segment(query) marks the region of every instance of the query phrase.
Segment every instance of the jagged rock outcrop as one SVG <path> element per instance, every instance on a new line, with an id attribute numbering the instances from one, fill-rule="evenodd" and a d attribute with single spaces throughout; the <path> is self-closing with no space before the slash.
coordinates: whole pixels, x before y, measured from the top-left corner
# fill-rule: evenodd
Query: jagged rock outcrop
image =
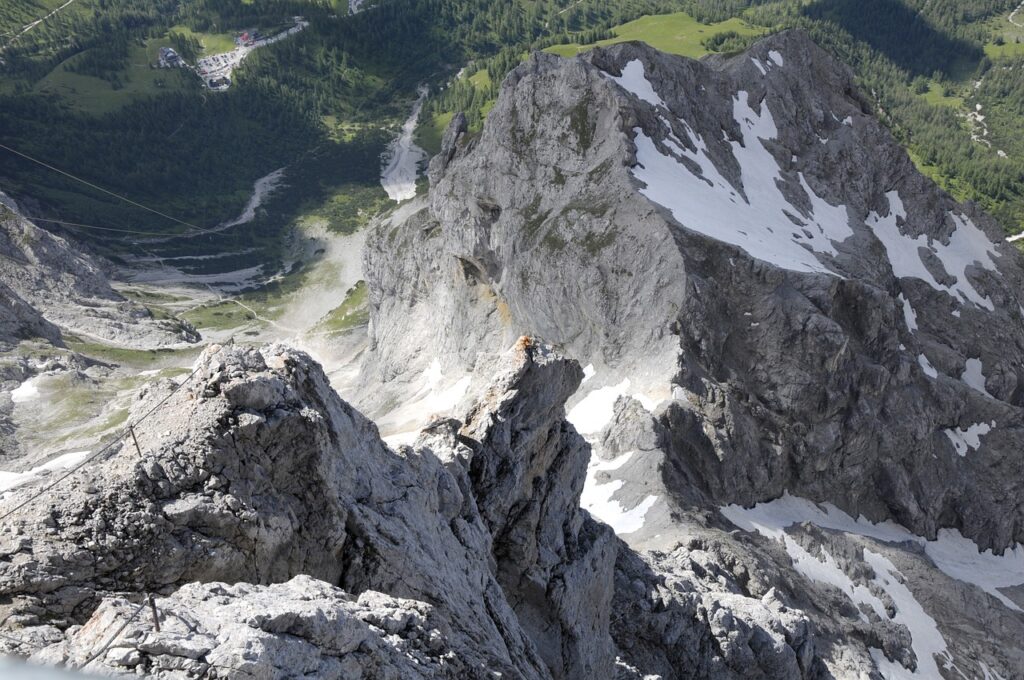
<path id="1" fill-rule="evenodd" d="M 14 346 L 20 339 L 40 338 L 56 343 L 60 342 L 58 329 L 121 346 L 149 348 L 197 341 L 200 337 L 189 324 L 176 320 L 157 320 L 145 307 L 129 301 L 114 291 L 98 265 L 62 238 L 39 228 L 20 214 L 16 204 L 0 192 L 0 346 Z"/>
<path id="2" fill-rule="evenodd" d="M 523 333 L 541 335 L 593 370 L 581 393 L 570 399 L 570 417 L 595 447 L 583 505 L 615 527 L 644 558 L 618 561 L 619 583 L 637 581 L 639 626 L 612 624 L 624 666 L 671 677 L 736 673 L 753 660 L 768 673 L 849 676 L 865 672 L 943 671 L 1012 677 L 1022 663 L 1018 635 L 1023 549 L 1024 434 L 1022 260 L 991 219 L 970 203 L 960 205 L 918 172 L 857 90 L 850 72 L 797 31 L 769 36 L 741 55 L 692 62 L 633 42 L 594 50 L 570 60 L 537 53 L 509 75 L 481 133 L 472 136 L 453 123 L 444 152 L 431 166 L 431 191 L 382 221 L 368 237 L 364 264 L 371 300 L 370 345 L 360 406 L 375 414 L 429 369 L 456 379 L 490 364 L 492 354 Z M 713 565 L 689 562 L 691 536 L 700 534 L 709 554 L 764 578 L 702 582 Z M 727 626 L 708 632 L 741 610 L 759 630 Z M 812 628 L 819 665 L 806 657 Z M 953 614 L 957 601 L 972 603 L 961 619 Z M 760 605 L 730 601 L 733 590 Z M 620 585 L 613 610 L 627 607 Z M 707 593 L 680 598 L 678 588 Z M 736 535 L 733 520 L 753 535 Z"/>
<path id="3" fill-rule="evenodd" d="M 6 351 L 10 349 L 22 340 L 39 338 L 54 344 L 61 342 L 59 329 L 47 320 L 36 310 L 17 295 L 9 286 L 0 281 L 0 351 Z"/>
<path id="4" fill-rule="evenodd" d="M 212 347 L 200 358 L 195 375 L 177 388 L 167 380 L 142 393 L 131 417 L 142 453 L 127 445 L 74 474 L 57 496 L 27 505 L 0 527 L 0 645 L 5 651 L 85 670 L 162 677 L 315 674 L 319 677 L 543 678 L 642 677 L 652 669 L 685 660 L 684 677 L 711 668 L 715 677 L 816 675 L 814 632 L 803 615 L 775 601 L 759 601 L 735 583 L 724 592 L 718 576 L 662 575 L 578 507 L 590 448 L 564 419 L 564 404 L 583 378 L 579 365 L 526 338 L 497 360 L 495 377 L 461 420 L 441 418 L 425 428 L 413 446 L 391 451 L 377 436 L 376 427 L 333 393 L 321 369 L 305 355 L 282 346 L 254 349 Z M 0 511 L 19 503 L 39 488 L 30 485 L 2 499 Z M 157 592 L 158 632 L 143 596 Z M 720 604 L 714 592 L 729 596 L 730 605 Z M 676 560 L 697 553 L 681 548 Z"/>
<path id="5" fill-rule="evenodd" d="M 456 117 L 431 168 L 431 194 L 404 205 L 375 229 L 366 248 L 372 343 L 361 399 L 370 408 L 393 407 L 414 377 L 475 369 L 455 417 L 432 417 L 411 446 L 387 447 L 373 422 L 338 397 L 315 362 L 287 347 L 211 347 L 185 382 L 160 381 L 143 392 L 130 417 L 135 434 L 70 478 L 56 495 L 20 508 L 0 528 L 0 649 L 104 673 L 189 676 L 513 678 L 757 678 L 1022 677 L 1024 650 L 1022 513 L 1020 358 L 1024 327 L 1015 292 L 1024 281 L 1020 258 L 971 205 L 959 206 L 917 173 L 856 92 L 848 73 L 797 32 L 771 36 L 742 55 L 697 63 L 628 43 L 567 60 L 539 54 L 511 74 L 482 134 L 471 137 Z M 0 513 L 30 497 L 39 484 L 18 488 L 0 501 Z M 162 626 L 158 631 L 142 598 L 152 591 Z M 543 332 L 560 350 L 523 335 Z"/>
<path id="6" fill-rule="evenodd" d="M 140 670 L 151 676 L 204 677 L 286 677 L 412 679 L 446 677 L 473 677 L 474 671 L 446 647 L 446 640 L 433 615 L 434 608 L 422 602 L 394 598 L 368 590 L 357 597 L 317 580 L 299 575 L 284 583 L 265 586 L 215 583 L 187 585 L 166 598 L 157 598 L 154 603 L 161 628 L 156 631 L 148 606 L 142 616 L 133 616 L 138 604 L 122 599 L 107 599 L 76 634 L 36 655 L 34 662 L 51 661 L 114 675 L 134 675 Z M 104 644 L 116 633 L 106 650 Z"/>
<path id="7" fill-rule="evenodd" d="M 1017 292 L 1024 283 L 1020 255 L 1000 238 L 995 223 L 970 205 L 959 205 L 923 177 L 858 95 L 849 73 L 798 32 L 770 36 L 744 55 L 698 62 L 657 52 L 641 44 L 619 45 L 567 60 L 539 53 L 510 74 L 482 133 L 459 149 L 422 201 L 381 225 L 368 239 L 365 267 L 371 293 L 373 352 L 367 382 L 416 375 L 437 356 L 453 371 L 472 369 L 480 352 L 492 352 L 522 333 L 537 333 L 596 367 L 595 388 L 630 381 L 629 390 L 661 403 L 667 454 L 710 503 L 754 503 L 789 491 L 880 520 L 893 519 L 930 538 L 942 527 L 957 527 L 984 547 L 1004 548 L 1024 538 L 1024 518 L 1016 501 L 1022 491 L 1021 430 L 1024 327 Z M 983 423 L 989 428 L 981 444 L 962 456 L 947 434 Z"/>

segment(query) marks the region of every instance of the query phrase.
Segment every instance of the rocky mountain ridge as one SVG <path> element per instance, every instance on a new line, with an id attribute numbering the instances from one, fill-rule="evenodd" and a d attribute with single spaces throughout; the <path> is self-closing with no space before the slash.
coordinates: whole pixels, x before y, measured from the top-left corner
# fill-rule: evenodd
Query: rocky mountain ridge
<path id="1" fill-rule="evenodd" d="M 710 619 L 687 594 L 695 585 L 679 580 L 658 587 L 662 577 L 578 507 L 590 448 L 564 419 L 564 402 L 583 378 L 579 365 L 526 337 L 499 360 L 495 377 L 461 420 L 441 419 L 424 429 L 414 446 L 392 451 L 378 438 L 374 425 L 337 397 L 318 366 L 302 354 L 278 345 L 261 350 L 213 347 L 200 358 L 195 377 L 178 388 L 166 380 L 139 397 L 138 413 L 170 396 L 164 407 L 135 427 L 142 453 L 125 446 L 78 473 L 57 502 L 33 503 L 4 524 L 0 565 L 4 627 L 40 661 L 113 674 L 229 676 L 236 672 L 283 678 L 300 668 L 319 677 L 494 677 L 495 673 L 521 678 L 642 677 L 620 654 L 620 648 L 666 646 L 723 677 L 738 677 L 751 662 L 775 678 L 819 667 L 808 622 L 776 601 L 733 596 L 752 608 L 727 620 Z M 132 600 L 155 591 L 160 631 Z M 613 602 L 622 607 L 652 609 L 650 617 L 617 618 Z M 692 577 L 706 589 L 721 587 L 715 577 Z M 659 618 L 674 631 L 650 638 Z M 756 638 L 771 643 L 750 656 L 748 647 Z M 0 639 L 9 651 L 25 651 L 7 637 Z M 53 530 L 40 535 L 30 529 L 41 524 Z M 653 601 L 647 587 L 663 589 Z M 121 629 L 108 649 L 102 642 Z M 33 491 L 14 492 L 15 503 Z"/>
<path id="2" fill-rule="evenodd" d="M 540 53 L 511 74 L 482 134 L 470 141 L 455 126 L 433 167 L 431 194 L 379 227 L 368 239 L 366 262 L 373 311 L 368 382 L 413 376 L 440 356 L 455 376 L 521 333 L 536 333 L 597 367 L 593 385 L 637 396 L 653 406 L 666 435 L 660 443 L 701 504 L 752 503 L 779 497 L 786 490 L 878 521 L 891 519 L 931 539 L 941 527 L 957 528 L 984 548 L 1004 549 L 1024 539 L 1024 520 L 1018 509 L 1020 458 L 1004 455 L 1021 444 L 1022 312 L 1017 293 L 1023 280 L 1019 254 L 999 237 L 994 222 L 970 205 L 959 206 L 919 173 L 885 128 L 867 113 L 848 72 L 798 32 L 770 36 L 742 56 L 698 62 L 659 53 L 640 44 L 619 45 L 567 61 Z M 964 456 L 962 434 L 983 431 L 983 441 Z"/>
<path id="3" fill-rule="evenodd" d="M 694 62 L 628 43 L 567 60 L 540 53 L 511 73 L 481 135 L 470 135 L 457 115 L 430 167 L 430 195 L 403 204 L 369 233 L 364 257 L 371 311 L 370 346 L 353 405 L 339 397 L 316 362 L 287 346 L 211 346 L 186 377 L 151 383 L 128 414 L 134 434 L 70 476 L 58 496 L 32 499 L 40 485 L 24 485 L 1 497 L 0 550 L 0 648 L 36 661 L 107 674 L 164 677 L 513 678 L 1019 678 L 1024 667 L 1024 561 L 1020 498 L 1022 260 L 975 207 L 957 204 L 920 175 L 858 95 L 849 74 L 799 33 L 781 33 L 759 42 L 743 55 Z M 420 421 L 409 444 L 387 443 L 367 414 L 393 422 Z"/>

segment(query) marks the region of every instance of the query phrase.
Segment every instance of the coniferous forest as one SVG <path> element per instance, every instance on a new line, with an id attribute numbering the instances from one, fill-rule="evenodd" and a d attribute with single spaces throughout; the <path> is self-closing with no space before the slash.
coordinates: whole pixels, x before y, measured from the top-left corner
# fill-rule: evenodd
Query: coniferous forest
<path id="1" fill-rule="evenodd" d="M 293 207 L 321 199 L 339 186 L 372 187 L 377 183 L 380 155 L 422 83 L 434 87 L 423 121 L 445 121 L 445 114 L 464 109 L 478 128 L 505 74 L 533 50 L 571 43 L 585 45 L 615 38 L 617 27 L 645 15 L 683 11 L 708 25 L 738 17 L 751 31 L 721 31 L 704 40 L 704 50 L 729 52 L 741 49 L 757 34 L 797 26 L 853 67 L 863 90 L 921 167 L 958 198 L 978 200 L 1013 233 L 1024 228 L 1024 50 L 1005 17 L 1018 3 L 1014 0 L 656 0 L 510 0 L 384 0 L 353 16 L 345 2 L 301 0 L 183 0 L 80 0 L 20 36 L 21 27 L 57 6 L 49 0 L 12 0 L 1 7 L 0 142 L 108 189 L 207 227 L 237 214 L 257 178 L 286 165 L 298 176 L 332 176 L 332 182 L 305 182 L 291 199 Z M 0 149 L 0 179 L 8 192 L 31 197 L 41 212 L 79 223 L 156 232 L 177 228 Z M 211 93 L 187 70 L 154 68 L 158 46 L 171 46 L 188 60 L 233 48 L 232 35 L 254 28 L 267 35 L 290 27 L 298 15 L 310 23 L 300 34 L 253 52 L 235 72 L 229 90 Z M 968 113 L 984 111 L 984 129 Z M 473 77 L 453 78 L 463 67 Z"/>

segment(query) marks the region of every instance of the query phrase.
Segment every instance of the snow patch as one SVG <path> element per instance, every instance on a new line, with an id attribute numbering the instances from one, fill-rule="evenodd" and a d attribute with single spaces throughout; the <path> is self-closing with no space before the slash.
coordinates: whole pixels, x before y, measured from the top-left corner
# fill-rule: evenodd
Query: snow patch
<path id="1" fill-rule="evenodd" d="M 988 434 L 995 425 L 995 421 L 992 421 L 991 425 L 987 423 L 978 423 L 970 425 L 967 430 L 955 429 L 945 429 L 944 432 L 953 445 L 958 455 L 962 457 L 966 456 L 968 450 L 978 450 L 981 444 L 980 440 L 982 436 Z"/>
<path id="2" fill-rule="evenodd" d="M 762 76 L 766 75 L 767 72 L 765 66 L 758 59 L 751 57 L 750 61 L 754 64 L 757 69 L 758 69 Z"/>
<path id="3" fill-rule="evenodd" d="M 770 110 L 763 102 L 758 113 L 751 107 L 750 94 L 740 91 L 734 99 L 734 116 L 743 130 L 744 143 L 731 142 L 732 152 L 741 170 L 741 186 L 745 188 L 746 196 L 722 176 L 708 154 L 705 142 L 687 126 L 696 153 L 673 143 L 664 151 L 639 128 L 635 128 L 638 166 L 630 172 L 646 186 L 640 190 L 646 197 L 669 210 L 675 219 L 687 228 L 741 248 L 751 256 L 790 270 L 834 274 L 814 253 L 837 255 L 835 244 L 853 235 L 845 206 L 833 206 L 813 193 L 802 174 L 796 176 L 812 207 L 808 213 L 801 215 L 776 186 L 782 180 L 778 163 L 762 141 L 776 138 L 777 129 Z M 700 174 L 694 174 L 682 161 L 683 157 L 699 166 Z"/>
<path id="4" fill-rule="evenodd" d="M 646 77 L 645 70 L 642 60 L 634 59 L 626 64 L 623 68 L 620 76 L 606 75 L 620 86 L 640 99 L 655 106 L 668 107 L 654 89 L 650 82 Z"/>
<path id="5" fill-rule="evenodd" d="M 420 114 L 428 93 L 427 88 L 421 87 L 418 92 L 418 97 L 409 116 L 403 125 L 400 134 L 389 146 L 384 156 L 387 160 L 381 172 L 381 184 L 390 198 L 398 203 L 416 196 L 416 182 L 420 164 L 426 157 L 426 153 L 414 143 L 414 135 Z"/>
<path id="6" fill-rule="evenodd" d="M 782 498 L 747 509 L 732 505 L 719 509 L 725 517 L 741 528 L 783 542 L 795 570 L 811 580 L 831 585 L 842 591 L 857 605 L 870 607 L 883 619 L 889 619 L 884 603 L 865 585 L 855 583 L 824 548 L 820 548 L 820 558 L 812 555 L 784 532 L 785 528 L 794 524 L 808 522 L 823 528 L 870 537 L 885 542 L 924 541 L 901 526 L 891 522 L 873 524 L 862 517 L 855 520 L 831 504 L 818 505 L 806 500 L 784 494 Z M 892 620 L 906 626 L 911 633 L 913 649 L 917 657 L 918 669 L 914 674 L 898 663 L 888 661 L 880 650 L 872 649 L 871 654 L 880 673 L 888 680 L 907 678 L 941 678 L 934 658 L 937 654 L 950 663 L 952 658 L 933 618 L 929 616 L 902 580 L 902 576 L 892 563 L 881 554 L 865 549 L 864 559 L 876 573 L 872 583 L 886 592 L 895 604 L 896 612 Z M 970 546 L 977 555 L 977 545 L 963 539 L 968 545 L 943 543 L 944 539 L 940 534 L 939 545 L 954 556 L 970 555 Z M 926 545 L 926 551 L 938 566 L 939 562 Z M 1024 573 L 1019 573 L 1020 579 L 1024 582 Z"/>
<path id="7" fill-rule="evenodd" d="M 592 455 L 579 505 L 597 519 L 607 524 L 618 534 L 631 533 L 643 528 L 645 516 L 657 500 L 659 496 L 649 495 L 632 509 L 626 510 L 621 503 L 611 498 L 625 483 L 620 480 L 613 480 L 599 485 L 597 479 L 598 473 L 619 469 L 630 460 L 635 452 L 628 452 L 611 461 L 603 461 Z"/>
<path id="8" fill-rule="evenodd" d="M 77 465 L 90 455 L 91 451 L 73 452 L 59 456 L 45 463 L 24 472 L 12 472 L 0 471 L 0 494 L 30 481 L 45 472 L 52 472 L 62 470 Z"/>
<path id="9" fill-rule="evenodd" d="M 854 583 L 850 577 L 841 569 L 833 557 L 821 546 L 820 551 L 821 559 L 815 557 L 790 537 L 784 535 L 782 540 L 797 572 L 811 580 L 831 585 L 842 591 L 856 604 L 870 606 L 880 617 L 887 618 L 884 604 L 864 585 Z M 864 612 L 859 612 L 861 620 L 867 623 L 868 619 Z"/>
<path id="10" fill-rule="evenodd" d="M 929 377 L 934 379 L 938 377 L 938 372 L 933 366 L 924 354 L 918 354 L 918 362 L 925 374 Z"/>
<path id="11" fill-rule="evenodd" d="M 783 57 L 780 52 L 775 50 L 771 50 L 768 54 L 769 58 L 776 64 L 780 67 L 784 65 L 784 61 Z"/>
<path id="12" fill-rule="evenodd" d="M 257 210 L 274 190 L 280 186 L 284 176 L 285 168 L 280 168 L 257 180 L 254 184 L 253 192 L 242 212 L 234 219 L 219 225 L 214 231 L 218 231 L 251 222 L 255 218 Z"/>
<path id="13" fill-rule="evenodd" d="M 992 311 L 994 306 L 990 298 L 979 293 L 968 280 L 966 271 L 969 266 L 977 266 L 996 272 L 994 257 L 1000 256 L 994 243 L 966 217 L 949 213 L 956 226 L 947 246 L 925 234 L 911 237 L 902 233 L 896 221 L 906 219 L 905 208 L 897 190 L 886 193 L 889 204 L 889 213 L 885 218 L 873 211 L 865 221 L 885 247 L 894 275 L 900 278 L 918 278 L 929 284 L 933 289 L 945 292 L 959 301 L 966 301 Z M 955 282 L 948 286 L 939 283 L 925 265 L 920 253 L 921 249 L 928 250 L 939 260 L 946 272 L 954 278 Z"/>
<path id="14" fill-rule="evenodd" d="M 614 415 L 614 405 L 620 396 L 628 396 L 639 401 L 646 410 L 653 412 L 661 402 L 641 392 L 628 393 L 631 383 L 628 377 L 618 384 L 601 387 L 590 392 L 572 408 L 568 412 L 566 418 L 576 429 L 580 434 L 585 435 L 595 434 L 603 429 L 612 419 Z M 585 368 L 585 381 L 592 377 L 586 375 Z"/>
<path id="15" fill-rule="evenodd" d="M 976 543 L 954 529 L 939 529 L 936 540 L 930 541 L 916 535 L 901 525 L 891 521 L 874 523 L 861 516 L 855 519 L 830 503 L 819 504 L 784 493 L 782 497 L 747 509 L 737 505 L 731 505 L 720 508 L 720 513 L 739 528 L 781 541 L 785 538 L 785 529 L 792 525 L 807 522 L 822 528 L 867 537 L 885 543 L 913 542 L 923 546 L 926 554 L 940 571 L 950 577 L 973 585 L 988 593 L 1014 611 L 1024 611 L 1016 603 L 1000 592 L 1000 588 L 1024 585 L 1024 545 L 1018 544 L 1006 550 L 1003 555 L 996 555 L 990 550 L 980 551 Z"/>
<path id="16" fill-rule="evenodd" d="M 580 434 L 593 434 L 599 432 L 614 416 L 614 404 L 619 397 L 625 394 L 631 384 L 628 378 L 617 385 L 602 387 L 592 391 L 588 394 L 568 412 L 566 419 L 573 425 Z"/>
<path id="17" fill-rule="evenodd" d="M 435 357 L 431 363 L 424 371 L 417 382 L 418 388 L 403 405 L 380 418 L 377 422 L 386 443 L 392 446 L 411 443 L 433 415 L 444 415 L 451 412 L 459 403 L 466 394 L 471 383 L 471 377 L 468 373 L 453 381 L 445 377 L 439 359 Z"/>
<path id="18" fill-rule="evenodd" d="M 905 322 L 910 331 L 915 331 L 918 329 L 917 320 L 917 315 L 910 302 L 901 292 L 898 297 L 902 304 Z"/>
<path id="19" fill-rule="evenodd" d="M 912 672 L 896 662 L 889 661 L 881 650 L 871 648 L 871 655 L 881 675 L 887 680 L 910 678 L 942 678 L 934 657 L 941 656 L 947 665 L 952 663 L 952 657 L 934 619 L 924 610 L 911 591 L 903 582 L 902 576 L 890 560 L 875 552 L 864 549 L 864 559 L 876 573 L 873 582 L 877 584 L 891 597 L 897 611 L 892 620 L 907 627 L 911 635 L 911 645 L 917 659 L 917 672 Z"/>
<path id="20" fill-rule="evenodd" d="M 965 363 L 965 369 L 961 376 L 963 382 L 977 391 L 991 397 L 986 388 L 986 380 L 983 371 L 983 365 L 980 359 L 976 358 L 968 358 Z"/>
<path id="21" fill-rule="evenodd" d="M 22 403 L 31 401 L 37 399 L 40 395 L 38 385 L 39 377 L 34 377 L 22 383 L 11 392 L 11 400 L 15 403 Z"/>

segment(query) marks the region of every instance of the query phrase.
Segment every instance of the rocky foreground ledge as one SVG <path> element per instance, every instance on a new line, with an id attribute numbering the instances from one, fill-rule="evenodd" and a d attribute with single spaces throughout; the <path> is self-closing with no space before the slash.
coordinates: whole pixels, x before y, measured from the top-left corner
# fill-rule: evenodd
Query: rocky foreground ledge
<path id="1" fill-rule="evenodd" d="M 578 507 L 591 450 L 564 417 L 564 404 L 583 378 L 578 364 L 525 337 L 498 361 L 491 384 L 460 419 L 437 419 L 421 432 L 414 446 L 391 450 L 381 441 L 376 426 L 333 393 L 320 366 L 303 353 L 279 345 L 262 348 L 212 347 L 200 358 L 196 374 L 135 429 L 142 453 L 129 444 L 81 470 L 59 488 L 5 520 L 0 538 L 0 650 L 35 661 L 108 674 L 145 674 L 157 677 L 512 678 L 640 678 L 650 668 L 691 677 L 819 677 L 823 667 L 818 653 L 831 645 L 817 638 L 810 619 L 771 586 L 759 567 L 722 554 L 721 547 L 696 540 L 670 554 L 638 555 Z M 146 413 L 176 386 L 165 380 L 150 386 L 139 398 L 134 414 Z M 842 654 L 850 668 L 871 669 L 866 647 L 852 640 Z M 4 512 L 38 489 L 26 486 L 0 501 Z M 144 597 L 155 593 L 156 620 Z"/>

